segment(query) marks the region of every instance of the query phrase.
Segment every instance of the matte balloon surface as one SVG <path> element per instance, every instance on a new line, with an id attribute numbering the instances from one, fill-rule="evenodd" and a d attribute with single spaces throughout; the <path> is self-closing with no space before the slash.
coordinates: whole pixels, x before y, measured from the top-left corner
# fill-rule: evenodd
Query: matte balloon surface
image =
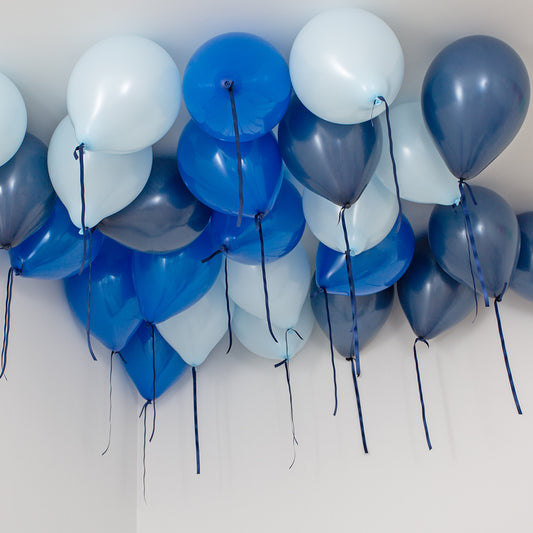
<path id="1" fill-rule="evenodd" d="M 0 166 L 6 163 L 17 152 L 21 145 L 26 134 L 27 124 L 27 110 L 22 96 L 15 84 L 6 76 L 0 72 Z"/>

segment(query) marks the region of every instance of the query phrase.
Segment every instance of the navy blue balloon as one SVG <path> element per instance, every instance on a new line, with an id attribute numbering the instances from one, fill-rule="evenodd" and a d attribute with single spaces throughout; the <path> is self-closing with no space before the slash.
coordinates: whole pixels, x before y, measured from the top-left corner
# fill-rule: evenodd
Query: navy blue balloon
<path id="1" fill-rule="evenodd" d="M 177 153 L 179 170 L 183 180 L 188 188 L 201 202 L 215 210 L 232 215 L 239 215 L 239 189 L 238 168 L 235 144 L 218 140 L 210 136 L 198 127 L 194 122 L 190 121 L 183 130 L 179 141 Z M 253 217 L 258 213 L 267 213 L 272 207 L 279 192 L 282 180 L 282 161 L 277 142 L 273 134 L 269 133 L 260 138 L 240 145 L 243 177 L 243 216 Z"/>
<path id="2" fill-rule="evenodd" d="M 142 316 L 147 322 L 154 323 L 161 322 L 192 305 L 202 297 L 214 283 L 220 271 L 221 265 L 221 257 L 217 256 L 204 263 L 201 261 L 212 253 L 212 247 L 208 228 L 191 244 L 174 252 L 166 254 L 147 254 L 139 252 L 134 252 L 133 259 L 133 282 L 140 306 Z"/>
<path id="3" fill-rule="evenodd" d="M 62 203 L 58 199 L 56 206 L 43 226 L 17 246 L 9 250 L 11 264 L 22 276 L 27 277 L 45 279 L 60 279 L 70 276 L 79 272 L 83 261 L 84 239 L 78 228 L 71 221 L 68 212 Z M 91 236 L 91 255 L 93 260 L 98 254 L 104 238 L 98 231 L 94 231 Z M 85 268 L 91 258 L 87 254 Z"/>
<path id="4" fill-rule="evenodd" d="M 510 205 L 498 194 L 484 187 L 474 186 L 471 189 L 476 202 L 468 201 L 468 209 L 471 219 L 475 243 L 479 256 L 480 265 L 488 295 L 494 298 L 498 297 L 508 288 L 512 273 L 517 263 L 520 250 L 520 232 L 517 219 Z M 439 265 L 453 278 L 480 292 L 481 287 L 473 256 L 469 249 L 469 245 L 463 212 L 460 206 L 437 206 L 433 209 L 429 222 L 428 236 L 431 249 Z"/>
<path id="5" fill-rule="evenodd" d="M 135 333 L 120 352 L 125 362 L 124 367 L 132 380 L 141 396 L 146 400 L 153 400 L 161 396 L 189 367 L 162 337 L 157 330 L 153 327 L 154 339 L 152 344 L 152 327 L 145 323 L 139 327 Z M 155 348 L 155 383 L 154 380 L 154 346 Z M 155 385 L 155 396 L 154 393 L 154 383 Z"/>
<path id="6" fill-rule="evenodd" d="M 278 140 L 283 159 L 288 168 L 295 178 L 312 191 L 340 206 L 353 204 L 361 195 L 374 173 L 380 158 L 382 143 L 381 125 L 379 120 L 350 125 L 343 125 L 331 123 L 319 118 L 306 109 L 295 96 L 278 128 Z"/>
<path id="7" fill-rule="evenodd" d="M 234 141 L 235 137 L 229 94 L 225 82 L 233 82 L 240 140 L 249 141 L 259 137 L 271 130 L 282 118 L 290 101 L 291 85 L 289 70 L 285 61 L 279 52 L 270 44 L 260 37 L 247 33 L 226 33 L 213 38 L 202 45 L 191 57 L 184 73 L 183 84 L 183 96 L 191 117 L 206 133 L 221 140 Z"/>
<path id="8" fill-rule="evenodd" d="M 357 255 L 351 257 L 356 296 L 372 294 L 383 290 L 391 286 L 405 273 L 413 257 L 415 240 L 413 231 L 406 217 L 403 215 L 399 228 L 394 227 L 384 240 L 375 246 Z M 327 289 L 328 294 L 337 294 L 350 295 L 350 290 L 345 259 L 345 254 L 337 252 L 320 243 L 318 249 L 316 259 L 316 279 L 317 285 Z"/>
<path id="9" fill-rule="evenodd" d="M 300 194 L 290 182 L 283 180 L 280 192 L 272 209 L 262 221 L 262 228 L 264 241 L 265 262 L 275 260 L 289 253 L 300 240 L 305 229 L 305 221 Z M 237 217 L 214 212 L 211 221 L 211 231 L 214 250 L 222 247 L 227 256 L 233 260 L 248 264 L 258 264 L 261 260 L 261 251 L 259 235 L 254 219 L 243 218 L 241 227 L 237 227 Z"/>
<path id="10" fill-rule="evenodd" d="M 99 254 L 92 263 L 90 308 L 91 312 L 90 329 L 92 334 L 110 350 L 120 351 L 128 341 L 142 322 L 142 317 L 133 284 L 131 269 L 132 251 L 120 245 L 109 239 L 105 239 Z M 87 320 L 88 269 L 81 274 L 64 279 L 64 285 L 69 305 L 78 319 L 85 327 Z"/>
<path id="11" fill-rule="evenodd" d="M 462 321 L 473 309 L 475 305 L 474 293 L 472 289 L 450 277 L 438 264 L 432 253 L 426 235 L 417 241 L 413 258 L 409 267 L 397 284 L 397 291 L 401 306 L 416 336 L 431 339 Z"/>
<path id="12" fill-rule="evenodd" d="M 511 279 L 510 287 L 520 295 L 529 300 L 533 301 L 533 212 L 530 211 L 517 216 L 520 230 L 520 238 L 521 242 L 519 258 Z"/>
<path id="13" fill-rule="evenodd" d="M 519 130 L 527 113 L 530 97 L 530 84 L 527 69 L 519 56 L 509 45 L 493 37 L 478 35 L 459 39 L 442 50 L 431 63 L 424 80 L 422 90 L 422 108 L 426 123 L 441 154 L 449 169 L 456 177 L 467 179 L 475 177 L 493 161 L 511 142 Z"/>

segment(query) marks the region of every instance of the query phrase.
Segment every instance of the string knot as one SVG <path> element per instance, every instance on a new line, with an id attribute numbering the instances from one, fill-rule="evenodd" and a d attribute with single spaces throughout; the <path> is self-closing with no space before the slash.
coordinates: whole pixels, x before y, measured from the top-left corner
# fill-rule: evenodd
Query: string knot
<path id="1" fill-rule="evenodd" d="M 79 156 L 83 155 L 85 148 L 85 144 L 83 142 L 74 149 L 73 156 L 76 161 L 77 160 L 79 159 Z"/>
<path id="2" fill-rule="evenodd" d="M 259 226 L 259 224 L 261 224 L 265 217 L 265 213 L 261 212 L 259 213 L 257 213 L 254 218 L 255 220 L 256 225 Z"/>
<path id="3" fill-rule="evenodd" d="M 228 91 L 233 89 L 234 83 L 234 81 L 232 80 L 225 80 L 223 83 L 223 87 L 228 90 Z"/>

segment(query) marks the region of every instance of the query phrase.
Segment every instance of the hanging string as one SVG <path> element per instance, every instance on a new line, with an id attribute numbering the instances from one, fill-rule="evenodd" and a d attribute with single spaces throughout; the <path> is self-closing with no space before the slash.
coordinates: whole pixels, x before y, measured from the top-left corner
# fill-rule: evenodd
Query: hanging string
<path id="1" fill-rule="evenodd" d="M 194 420 L 195 443 L 196 461 L 196 474 L 200 474 L 200 452 L 199 443 L 198 420 L 197 397 L 197 390 L 196 367 L 192 365 L 193 391 L 193 398 Z"/>
<path id="2" fill-rule="evenodd" d="M 347 358 L 351 363 L 352 376 L 353 380 L 357 406 L 361 435 L 364 451 L 367 455 L 368 451 L 365 432 L 363 418 L 362 410 L 359 391 L 355 366 L 354 363 L 354 357 L 349 357 L 351 358 Z"/>
<path id="3" fill-rule="evenodd" d="M 429 343 L 425 338 L 421 337 L 417 337 L 414 342 L 413 347 L 414 356 L 416 371 L 418 386 L 419 395 L 421 407 L 422 416 L 426 439 L 429 450 L 432 449 L 426 417 L 425 410 L 425 406 L 424 402 L 420 376 L 418 359 L 417 354 L 416 345 L 419 341 L 424 343 L 429 349 Z"/>
<path id="4" fill-rule="evenodd" d="M 511 389 L 515 404 L 518 414 L 522 415 L 522 410 L 519 402 L 513 379 L 509 361 L 508 358 L 505 342 L 498 305 L 502 300 L 506 287 L 505 287 L 503 292 L 496 298 L 494 305 L 497 321 L 501 344 L 506 368 Z"/>
<path id="5" fill-rule="evenodd" d="M 255 219 L 256 227 L 259 233 L 261 254 L 261 263 L 263 284 L 265 301 L 266 315 L 267 322 L 269 331 L 272 337 L 277 344 L 278 342 L 274 334 L 271 322 L 270 313 L 267 282 L 266 273 L 266 266 L 264 246 L 264 240 L 262 228 L 262 221 L 264 217 L 264 213 L 257 213 Z"/>
<path id="6" fill-rule="evenodd" d="M 11 305 L 14 275 L 20 275 L 21 271 L 13 267 L 10 267 L 7 278 L 5 309 L 4 322 L 3 339 L 3 343 L 0 361 L 1 368 L 0 373 L 0 380 L 5 374 L 7 363 L 7 355 L 10 329 L 11 309 Z"/>
<path id="7" fill-rule="evenodd" d="M 474 293 L 475 307 L 475 314 L 472 323 L 474 323 L 477 318 L 479 309 L 477 292 L 476 283 L 474 272 L 472 265 L 472 254 L 471 247 L 469 238 L 468 240 L 467 238 L 468 260 L 469 266 Z M 465 217 L 463 217 L 465 230 L 465 234 L 468 235 L 468 230 Z"/>
<path id="8" fill-rule="evenodd" d="M 327 289 L 322 288 L 325 296 L 325 303 L 328 329 L 330 349 L 334 388 L 334 409 L 333 416 L 336 416 L 338 405 L 337 383 L 336 376 L 336 369 L 334 357 L 333 339 L 328 297 Z"/>
<path id="9" fill-rule="evenodd" d="M 142 478 L 143 488 L 143 498 L 146 504 L 147 503 L 146 498 L 146 442 L 147 432 L 146 428 L 147 406 L 153 403 L 151 400 L 146 400 L 142 407 L 140 412 L 139 417 L 143 416 L 143 456 L 142 460 L 143 464 L 143 474 Z"/>
<path id="10" fill-rule="evenodd" d="M 152 358 L 152 366 L 153 378 L 152 395 L 153 417 L 153 423 L 152 432 L 149 441 L 151 442 L 153 438 L 155 433 L 156 419 L 156 361 L 155 338 L 155 329 L 154 324 L 150 323 L 149 325 L 151 329 Z"/>
<path id="11" fill-rule="evenodd" d="M 239 192 L 239 207 L 237 223 L 237 227 L 241 227 L 243 212 L 243 178 L 242 163 L 239 128 L 236 108 L 234 90 L 234 81 L 230 80 L 226 80 L 223 85 L 228 91 L 230 98 L 235 140 L 239 184 L 238 182 Z"/>
<path id="12" fill-rule="evenodd" d="M 229 338 L 229 342 L 228 347 L 226 353 L 227 354 L 229 353 L 232 347 L 232 339 L 233 341 L 231 322 L 231 313 L 229 293 L 228 274 L 228 259 L 226 254 L 224 261 L 225 285 L 225 294 L 227 317 L 227 323 Z"/>
<path id="13" fill-rule="evenodd" d="M 91 337 L 91 300 L 92 278 L 92 232 L 88 231 L 89 256 L 88 271 L 87 294 L 87 309 L 86 332 L 86 336 L 87 340 L 88 348 L 93 359 L 95 362 L 97 359 L 92 348 Z"/>
<path id="14" fill-rule="evenodd" d="M 471 246 L 477 273 L 484 299 L 485 307 L 489 307 L 490 306 L 486 287 L 477 249 L 475 242 L 470 215 L 468 210 L 466 196 L 464 189 L 467 188 L 474 204 L 477 205 L 470 186 L 465 182 L 463 178 L 459 178 L 459 186 L 461 201 L 460 201 L 462 208 L 464 217 L 466 224 L 468 240 Z"/>
<path id="15" fill-rule="evenodd" d="M 81 206 L 81 227 L 83 234 L 84 243 L 82 261 L 79 271 L 80 275 L 84 268 L 87 251 L 87 236 L 88 228 L 86 227 L 85 218 L 86 207 L 85 200 L 85 188 L 84 165 L 84 157 L 85 147 L 84 143 L 82 143 L 76 147 L 73 153 L 74 159 L 79 160 L 80 174 L 80 184 Z"/>

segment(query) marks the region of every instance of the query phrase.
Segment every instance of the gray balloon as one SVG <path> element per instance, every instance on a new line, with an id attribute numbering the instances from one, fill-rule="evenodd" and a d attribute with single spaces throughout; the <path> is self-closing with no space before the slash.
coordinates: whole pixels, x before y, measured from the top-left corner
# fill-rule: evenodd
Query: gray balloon
<path id="1" fill-rule="evenodd" d="M 97 227 L 103 234 L 128 247 L 141 252 L 154 253 L 166 253 L 185 247 L 197 238 L 209 221 L 212 211 L 196 199 L 185 186 L 179 174 L 176 160 L 168 158 L 155 158 L 153 164 L 151 174 L 142 192 L 132 203 L 117 213 L 102 220 Z"/>
<path id="2" fill-rule="evenodd" d="M 7 249 L 16 246 L 42 226 L 54 208 L 57 198 L 49 178 L 47 166 L 47 148 L 40 140 L 30 134 L 26 134 L 24 141 L 15 155 L 6 163 L 0 167 L 0 248 Z"/>

